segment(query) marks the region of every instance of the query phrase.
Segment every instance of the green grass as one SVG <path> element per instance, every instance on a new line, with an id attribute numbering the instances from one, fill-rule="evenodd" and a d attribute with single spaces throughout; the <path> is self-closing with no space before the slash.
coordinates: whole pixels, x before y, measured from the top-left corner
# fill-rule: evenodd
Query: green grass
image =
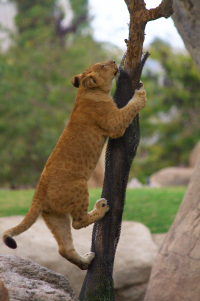
<path id="1" fill-rule="evenodd" d="M 19 215 L 24 215 L 27 213 L 31 203 L 34 194 L 34 190 L 32 189 L 30 190 L 0 190 L 0 217 L 6 216 Z"/>
<path id="2" fill-rule="evenodd" d="M 132 220 L 144 223 L 148 227 L 149 227 L 152 233 L 163 233 L 168 231 L 175 217 L 181 203 L 187 187 L 177 187 L 175 188 L 166 188 L 154 189 L 150 188 L 129 190 L 127 191 L 126 202 L 123 218 L 125 220 Z"/>
<path id="3" fill-rule="evenodd" d="M 142 223 L 149 227 L 152 233 L 160 233 L 167 232 L 174 219 L 187 187 L 176 187 L 174 188 L 162 188 L 158 189 L 154 188 L 132 189 L 127 190 L 125 207 L 123 216 L 123 220 L 137 221 Z M 28 211 L 32 198 L 34 194 L 34 190 L 0 190 L 0 217 L 16 215 L 25 215 Z M 101 189 L 90 189 L 90 210 L 92 209 L 97 199 L 101 198 Z"/>

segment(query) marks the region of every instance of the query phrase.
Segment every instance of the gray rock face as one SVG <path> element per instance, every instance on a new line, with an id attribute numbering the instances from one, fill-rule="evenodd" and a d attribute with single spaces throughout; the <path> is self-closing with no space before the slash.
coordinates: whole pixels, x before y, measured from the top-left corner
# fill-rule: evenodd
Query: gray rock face
<path id="1" fill-rule="evenodd" d="M 186 47 L 190 54 L 199 72 L 200 72 L 200 16 L 200 1 L 198 0 L 174 0 L 173 3 L 174 13 L 172 16 L 172 18 L 178 31 L 182 38 Z"/>
<path id="2" fill-rule="evenodd" d="M 63 276 L 59 274 L 49 270 L 39 265 L 32 262 L 31 260 L 10 255 L 0 255 L 0 274 L 3 281 L 9 292 L 10 297 L 10 301 L 52 301 L 77 301 L 74 294 L 67 279 Z"/>
<path id="3" fill-rule="evenodd" d="M 158 248 L 152 239 L 151 233 L 145 226 L 140 223 L 132 222 L 123 222 L 120 240 L 117 249 L 113 274 L 116 293 L 116 300 L 131 301 L 141 301 L 144 295 L 149 277 L 152 265 L 157 254 Z M 78 298 L 86 272 L 79 269 L 74 265 L 70 263 L 59 255 L 57 249 L 57 244 L 49 230 L 47 228 L 42 219 L 38 219 L 38 221 L 27 231 L 17 237 L 16 240 L 18 247 L 16 250 L 12 250 L 5 246 L 0 239 L 0 247 L 1 253 L 10 254 L 14 254 L 20 256 L 27 257 L 40 264 L 63 275 L 68 278 L 72 288 Z M 81 255 L 90 251 L 92 230 L 92 225 L 84 229 L 76 230 L 72 229 L 72 233 L 74 240 L 74 245 Z M 23 218 L 22 216 L 12 216 L 14 217 L 0 218 L 0 233 L 13 226 L 18 224 Z"/>
<path id="4" fill-rule="evenodd" d="M 200 206 L 200 187 L 199 183 L 200 175 L 200 158 L 199 158 L 195 167 L 195 169 L 181 204 L 174 221 L 169 230 L 159 252 L 152 270 L 147 292 L 145 297 L 145 301 L 200 301 L 200 251 L 200 216 L 199 212 Z"/>

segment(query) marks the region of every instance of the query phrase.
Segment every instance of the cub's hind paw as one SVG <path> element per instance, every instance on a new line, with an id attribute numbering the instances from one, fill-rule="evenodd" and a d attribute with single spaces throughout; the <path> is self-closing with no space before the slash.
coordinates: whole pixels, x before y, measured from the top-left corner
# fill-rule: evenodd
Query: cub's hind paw
<path id="1" fill-rule="evenodd" d="M 95 256 L 95 253 L 94 252 L 91 252 L 87 253 L 83 255 L 82 256 L 89 259 L 90 261 L 91 262 Z"/>
<path id="2" fill-rule="evenodd" d="M 91 261 L 94 259 L 95 255 L 95 254 L 94 252 L 90 252 L 88 253 L 87 253 L 83 255 L 82 254 L 83 260 L 81 261 L 83 261 L 79 267 L 83 270 L 87 270 L 89 265 L 90 265 Z"/>

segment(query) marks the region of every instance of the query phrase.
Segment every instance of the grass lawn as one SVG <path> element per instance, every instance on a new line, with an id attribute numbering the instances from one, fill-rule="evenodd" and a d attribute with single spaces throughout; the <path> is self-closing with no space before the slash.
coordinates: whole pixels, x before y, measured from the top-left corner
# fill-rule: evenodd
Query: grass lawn
<path id="1" fill-rule="evenodd" d="M 123 220 L 137 221 L 142 223 L 149 227 L 152 233 L 160 233 L 167 232 L 174 219 L 187 187 L 176 187 L 174 188 L 162 188 L 158 189 L 154 188 L 128 189 L 126 196 L 126 202 L 123 216 Z M 0 190 L 0 217 L 16 215 L 25 215 L 28 211 L 32 198 L 34 194 L 34 190 Z M 97 199 L 101 198 L 101 189 L 90 189 L 90 210 L 92 209 Z"/>

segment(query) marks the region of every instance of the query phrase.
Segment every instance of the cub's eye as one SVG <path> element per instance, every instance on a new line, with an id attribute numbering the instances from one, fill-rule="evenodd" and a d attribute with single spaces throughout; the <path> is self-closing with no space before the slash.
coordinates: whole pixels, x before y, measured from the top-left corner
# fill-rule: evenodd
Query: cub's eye
<path id="1" fill-rule="evenodd" d="M 104 68 L 105 66 L 106 65 L 102 65 L 101 68 Z"/>

